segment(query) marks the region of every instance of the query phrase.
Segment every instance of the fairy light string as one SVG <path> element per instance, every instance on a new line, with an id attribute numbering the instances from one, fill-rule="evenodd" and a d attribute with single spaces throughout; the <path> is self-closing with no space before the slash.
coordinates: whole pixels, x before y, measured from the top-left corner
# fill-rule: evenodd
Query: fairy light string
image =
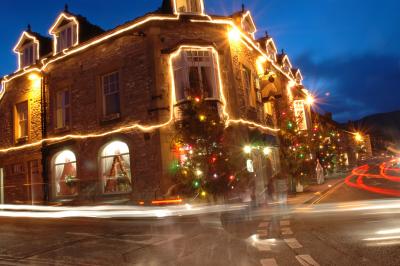
<path id="1" fill-rule="evenodd" d="M 243 124 L 249 126 L 258 128 L 263 131 L 278 132 L 280 129 L 270 127 L 251 121 L 244 119 L 237 119 L 231 118 L 227 110 L 227 103 L 224 92 L 223 87 L 220 66 L 219 56 L 214 47 L 193 45 L 183 45 L 175 52 L 169 55 L 169 71 L 171 88 L 170 111 L 170 115 L 167 121 L 162 123 L 151 125 L 143 125 L 136 123 L 127 126 L 123 126 L 116 129 L 100 133 L 84 134 L 70 134 L 58 137 L 45 138 L 38 141 L 19 146 L 0 149 L 0 153 L 20 150 L 35 147 L 41 145 L 45 142 L 53 142 L 62 141 L 70 139 L 79 139 L 96 138 L 131 130 L 138 130 L 147 132 L 167 126 L 173 121 L 174 117 L 173 113 L 175 101 L 175 87 L 172 63 L 172 59 L 178 55 L 183 48 L 202 49 L 211 49 L 217 58 L 217 63 L 221 100 L 223 104 L 223 113 L 226 118 L 226 123 L 227 127 L 233 124 Z M 101 43 L 109 39 L 136 28 L 151 21 L 178 21 L 181 15 L 175 11 L 175 16 L 165 16 L 151 15 L 130 25 L 113 31 L 108 34 L 80 46 L 75 46 L 65 50 L 52 58 L 45 58 L 41 60 L 41 67 L 27 67 L 19 70 L 11 76 L 5 76 L 2 81 L 2 91 L 0 91 L 0 97 L 4 95 L 6 91 L 8 83 L 13 80 L 24 75 L 35 72 L 41 73 L 46 70 L 49 65 L 65 58 L 69 56 L 85 50 L 93 46 Z M 275 68 L 288 78 L 290 84 L 294 84 L 293 78 L 280 68 L 254 41 L 239 29 L 231 19 L 214 19 L 203 13 L 200 15 L 209 19 L 207 20 L 199 20 L 191 19 L 191 23 L 205 23 L 222 24 L 228 26 L 228 30 L 233 29 L 238 31 L 242 40 L 246 45 L 260 53 L 265 60 L 272 64 Z M 63 15 L 60 15 L 54 26 Z M 71 20 L 71 17 L 66 18 Z"/>

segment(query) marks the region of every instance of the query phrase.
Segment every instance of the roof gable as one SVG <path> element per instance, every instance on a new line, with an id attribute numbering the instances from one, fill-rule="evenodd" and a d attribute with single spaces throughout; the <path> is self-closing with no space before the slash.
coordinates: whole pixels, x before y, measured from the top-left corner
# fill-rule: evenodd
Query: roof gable
<path id="1" fill-rule="evenodd" d="M 38 40 L 32 33 L 33 32 L 24 31 L 21 35 L 17 43 L 13 49 L 14 52 L 17 53 L 20 51 L 20 48 L 29 42 L 32 42 L 38 45 L 39 45 L 39 41 Z"/>

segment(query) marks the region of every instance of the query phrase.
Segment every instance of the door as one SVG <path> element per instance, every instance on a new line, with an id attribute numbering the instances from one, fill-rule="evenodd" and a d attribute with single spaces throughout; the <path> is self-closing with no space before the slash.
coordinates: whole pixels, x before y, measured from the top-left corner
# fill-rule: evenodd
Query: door
<path id="1" fill-rule="evenodd" d="M 3 168 L 0 168 L 0 204 L 4 204 L 4 181 Z"/>

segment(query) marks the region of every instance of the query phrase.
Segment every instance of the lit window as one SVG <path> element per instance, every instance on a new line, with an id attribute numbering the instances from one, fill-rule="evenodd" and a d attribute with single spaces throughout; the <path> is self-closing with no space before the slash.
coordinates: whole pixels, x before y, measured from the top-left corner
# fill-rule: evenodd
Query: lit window
<path id="1" fill-rule="evenodd" d="M 252 80 L 252 75 L 251 70 L 247 68 L 244 66 L 242 66 L 242 77 L 243 85 L 244 89 L 248 96 L 248 101 L 250 106 L 255 107 L 256 105 L 256 93 L 253 87 Z"/>
<path id="2" fill-rule="evenodd" d="M 61 90 L 63 91 L 58 91 L 56 95 L 56 128 L 59 129 L 65 128 L 69 126 L 70 120 L 70 91 L 68 90 Z"/>
<path id="3" fill-rule="evenodd" d="M 213 54 L 212 49 L 198 49 L 194 50 L 190 49 L 184 49 L 179 56 L 174 59 L 174 77 L 177 101 L 185 100 L 191 97 L 192 98 L 199 97 L 207 99 L 213 98 L 214 99 L 219 99 L 218 84 L 218 65 L 216 61 L 217 59 Z"/>
<path id="4" fill-rule="evenodd" d="M 77 26 L 72 23 L 70 23 L 65 26 L 59 29 L 59 30 L 56 35 L 57 41 L 57 53 L 60 52 L 77 44 Z"/>
<path id="5" fill-rule="evenodd" d="M 72 151 L 66 150 L 57 154 L 54 159 L 53 178 L 54 180 L 55 194 L 57 197 L 64 196 L 72 196 L 77 195 L 77 181 L 78 183 L 77 174 L 77 169 L 76 156 Z"/>
<path id="6" fill-rule="evenodd" d="M 4 92 L 5 90 L 4 86 L 4 82 L 0 82 L 0 98 L 1 96 Z"/>
<path id="7" fill-rule="evenodd" d="M 273 103 L 271 102 L 267 102 L 265 103 L 264 104 L 264 112 L 266 115 L 273 116 Z"/>
<path id="8" fill-rule="evenodd" d="M 108 144 L 101 152 L 100 165 L 101 163 L 101 178 L 103 190 L 104 193 L 107 194 L 128 193 L 132 191 L 131 179 L 130 162 L 130 157 L 129 148 L 127 144 L 123 142 L 119 141 L 115 141 Z"/>
<path id="9" fill-rule="evenodd" d="M 21 55 L 20 53 L 21 67 L 26 67 L 32 65 L 36 62 L 36 44 L 32 43 L 30 43 L 26 45 L 21 49 L 22 53 Z"/>
<path id="10" fill-rule="evenodd" d="M 176 0 L 176 9 L 178 13 L 201 13 L 202 11 L 202 0 Z"/>
<path id="11" fill-rule="evenodd" d="M 102 76 L 102 81 L 103 104 L 103 114 L 106 118 L 107 117 L 111 115 L 120 114 L 120 100 L 119 79 L 119 75 L 117 71 L 113 73 Z"/>
<path id="12" fill-rule="evenodd" d="M 308 130 L 308 125 L 306 116 L 306 112 L 304 100 L 295 100 L 293 103 L 294 107 L 294 111 L 297 124 L 299 129 L 302 130 Z"/>
<path id="13" fill-rule="evenodd" d="M 27 101 L 16 105 L 16 136 L 17 140 L 20 139 L 29 137 L 28 136 L 28 103 Z"/>

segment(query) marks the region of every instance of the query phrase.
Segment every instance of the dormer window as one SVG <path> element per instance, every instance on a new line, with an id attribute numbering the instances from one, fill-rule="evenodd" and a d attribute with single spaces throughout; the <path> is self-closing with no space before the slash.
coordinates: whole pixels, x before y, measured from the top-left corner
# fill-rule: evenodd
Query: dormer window
<path id="1" fill-rule="evenodd" d="M 270 40 L 267 40 L 266 46 L 267 54 L 271 60 L 276 61 L 277 48 L 276 47 L 273 40 L 272 39 L 268 39 Z"/>
<path id="2" fill-rule="evenodd" d="M 79 25 L 78 21 L 75 16 L 73 16 L 68 13 L 63 12 L 58 18 L 55 23 L 49 31 L 52 36 L 53 34 L 53 38 L 54 45 L 53 43 L 54 54 L 60 53 L 64 50 L 72 47 L 78 45 L 79 41 Z"/>
<path id="3" fill-rule="evenodd" d="M 203 0 L 176 0 L 176 13 L 184 13 L 201 14 L 203 13 L 204 7 Z"/>
<path id="4" fill-rule="evenodd" d="M 247 12 L 243 14 L 241 24 L 243 31 L 244 31 L 254 38 L 254 34 L 255 34 L 257 30 L 253 19 L 251 15 L 250 11 L 247 11 Z"/>
<path id="5" fill-rule="evenodd" d="M 21 62 L 21 66 L 22 68 L 25 67 L 32 65 L 36 62 L 36 44 L 32 43 L 29 43 L 22 47 L 22 52 L 20 55 Z"/>
<path id="6" fill-rule="evenodd" d="M 37 39 L 38 34 L 31 32 L 30 28 L 29 26 L 28 31 L 23 32 L 18 42 L 14 48 L 14 52 L 18 54 L 18 69 L 21 69 L 35 64 L 39 58 L 39 44 L 38 37 Z"/>
<path id="7" fill-rule="evenodd" d="M 290 71 L 292 67 L 292 66 L 287 56 L 286 54 L 283 60 L 282 68 L 284 72 L 291 74 Z"/>
<path id="8" fill-rule="evenodd" d="M 57 40 L 57 53 L 58 53 L 73 46 L 77 43 L 77 33 L 76 35 L 77 30 L 77 26 L 70 23 L 60 29 L 56 36 Z"/>

